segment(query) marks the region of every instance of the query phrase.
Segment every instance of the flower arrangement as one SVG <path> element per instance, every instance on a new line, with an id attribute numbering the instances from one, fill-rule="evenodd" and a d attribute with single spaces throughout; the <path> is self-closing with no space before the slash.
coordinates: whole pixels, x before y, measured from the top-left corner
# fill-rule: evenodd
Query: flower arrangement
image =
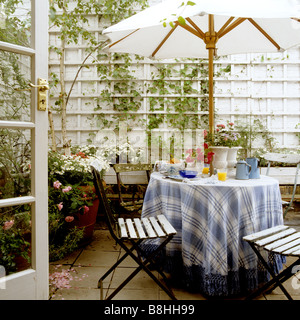
<path id="1" fill-rule="evenodd" d="M 75 228 L 72 222 L 80 219 L 80 215 L 87 215 L 96 196 L 93 187 L 93 177 L 91 171 L 91 164 L 96 160 L 100 164 L 103 175 L 109 167 L 108 162 L 100 155 L 96 155 L 97 149 L 93 147 L 82 149 L 75 147 L 71 156 L 66 156 L 57 152 L 50 151 L 48 159 L 48 169 L 49 173 L 48 180 L 48 186 L 49 198 L 48 202 L 49 220 L 49 243 L 50 261 L 60 259 L 67 254 L 73 251 L 78 245 L 84 234 L 83 229 Z"/>
<path id="2" fill-rule="evenodd" d="M 206 133 L 205 139 L 211 147 L 212 146 L 225 146 L 230 147 L 239 146 L 240 142 L 240 134 L 234 130 L 234 123 L 232 122 L 228 122 L 228 128 L 223 124 L 217 124 L 215 130 L 216 131 L 212 134 L 210 133 Z"/>
<path id="3" fill-rule="evenodd" d="M 105 146 L 97 151 L 97 155 L 99 155 L 105 159 L 110 163 L 117 163 L 121 160 L 125 160 L 127 163 L 127 161 L 131 163 L 139 163 L 143 161 L 144 159 L 144 152 L 140 147 L 136 148 L 134 148 L 130 141 L 127 138 L 126 141 L 118 144 Z"/>
<path id="4" fill-rule="evenodd" d="M 92 162 L 96 160 L 101 163 L 103 169 L 103 173 L 108 170 L 109 164 L 103 156 L 98 152 L 96 147 L 92 146 L 88 148 L 87 147 L 81 148 L 77 146 L 71 149 L 72 153 L 70 156 L 67 156 L 53 151 L 49 151 L 48 163 L 49 177 L 59 181 L 64 184 L 79 184 L 84 185 L 92 183 L 93 179 L 91 171 L 91 166 Z"/>

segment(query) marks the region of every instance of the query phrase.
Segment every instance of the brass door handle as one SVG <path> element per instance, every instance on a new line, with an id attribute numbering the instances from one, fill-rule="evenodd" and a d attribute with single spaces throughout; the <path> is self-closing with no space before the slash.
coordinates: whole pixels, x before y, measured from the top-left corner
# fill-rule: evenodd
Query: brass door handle
<path id="1" fill-rule="evenodd" d="M 29 86 L 33 88 L 39 88 L 40 92 L 41 91 L 49 90 L 49 88 L 48 84 L 44 83 L 46 84 L 41 84 L 35 85 L 31 83 L 29 83 Z"/>
<path id="2" fill-rule="evenodd" d="M 49 90 L 49 86 L 46 79 L 44 79 L 38 78 L 38 84 L 36 85 L 29 83 L 29 86 L 32 88 L 38 88 L 38 101 L 37 99 L 38 109 L 40 111 L 46 111 L 47 105 L 47 92 L 45 91 Z M 29 91 L 32 89 L 28 88 L 30 89 L 14 89 L 17 91 Z"/>

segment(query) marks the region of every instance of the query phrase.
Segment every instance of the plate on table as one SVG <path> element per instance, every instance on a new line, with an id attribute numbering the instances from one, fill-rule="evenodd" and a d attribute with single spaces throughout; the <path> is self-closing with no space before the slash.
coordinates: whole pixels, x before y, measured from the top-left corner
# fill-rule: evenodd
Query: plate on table
<path id="1" fill-rule="evenodd" d="M 168 178 L 179 181 L 181 181 L 185 179 L 192 180 L 200 179 L 197 177 L 189 178 L 183 177 L 179 175 L 169 175 L 165 177 Z"/>

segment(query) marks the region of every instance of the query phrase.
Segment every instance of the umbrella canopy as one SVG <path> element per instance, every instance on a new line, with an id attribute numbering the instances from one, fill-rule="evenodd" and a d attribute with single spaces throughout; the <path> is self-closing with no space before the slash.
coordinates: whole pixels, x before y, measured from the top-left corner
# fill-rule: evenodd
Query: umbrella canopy
<path id="1" fill-rule="evenodd" d="M 275 52 L 287 49 L 300 43 L 300 0 L 193 0 L 189 1 L 177 0 L 167 0 L 138 13 L 104 30 L 103 33 L 109 37 L 112 43 L 106 49 L 111 52 L 123 52 L 135 54 L 157 59 L 188 57 L 186 58 L 209 58 L 209 130 L 213 133 L 214 119 L 213 92 L 213 56 L 250 52 Z"/>

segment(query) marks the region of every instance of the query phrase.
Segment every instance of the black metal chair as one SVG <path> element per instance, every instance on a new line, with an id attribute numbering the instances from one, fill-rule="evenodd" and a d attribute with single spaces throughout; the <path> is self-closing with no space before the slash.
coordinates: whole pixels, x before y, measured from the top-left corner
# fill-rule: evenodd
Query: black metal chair
<path id="1" fill-rule="evenodd" d="M 120 213 L 128 214 L 132 217 L 137 214 L 140 216 L 143 204 L 143 200 L 146 189 L 146 187 L 141 184 L 137 184 L 125 185 L 121 178 L 121 173 L 136 172 L 140 172 L 140 173 L 144 172 L 145 177 L 145 181 L 148 185 L 150 179 L 150 175 L 152 170 L 152 164 L 137 164 L 124 163 L 120 164 L 114 164 L 113 168 L 116 173 L 119 203 L 120 207 Z M 130 198 L 128 198 L 128 194 L 130 194 Z M 125 196 L 127 193 L 127 197 Z"/>
<path id="2" fill-rule="evenodd" d="M 129 256 L 139 265 L 123 282 L 119 287 L 105 299 L 109 300 L 113 298 L 139 271 L 144 270 L 168 295 L 171 299 L 176 300 L 176 298 L 171 290 L 167 285 L 167 279 L 165 275 L 155 263 L 155 257 L 173 237 L 176 233 L 176 231 L 163 214 L 156 217 L 138 219 L 140 218 L 136 218 L 133 219 L 129 218 L 125 220 L 122 218 L 115 219 L 107 199 L 103 184 L 103 179 L 97 169 L 92 166 L 92 170 L 96 191 L 99 198 L 99 210 L 103 210 L 107 225 L 111 235 L 116 242 L 126 253 L 98 280 L 98 288 L 100 288 L 100 299 L 103 300 L 103 281 L 123 260 Z M 142 244 L 145 240 L 161 238 L 161 240 L 156 249 L 146 257 L 141 247 Z M 149 268 L 149 264 L 151 264 L 151 268 L 156 267 L 156 269 L 162 277 L 163 281 L 159 280 L 152 272 Z M 129 249 L 128 244 L 132 245 Z"/>
<path id="3" fill-rule="evenodd" d="M 272 279 L 255 291 L 249 295 L 246 299 L 249 300 L 254 298 L 268 289 L 268 291 L 273 291 L 278 285 L 289 300 L 293 300 L 290 295 L 282 284 L 284 282 L 294 275 L 298 269 L 300 262 L 300 232 L 298 232 L 293 228 L 284 225 L 280 225 L 244 237 L 243 240 L 248 242 L 265 268 L 272 275 Z M 277 275 L 274 272 L 272 268 L 264 258 L 261 252 L 262 249 L 272 253 L 287 256 L 297 257 L 297 260 Z"/>

